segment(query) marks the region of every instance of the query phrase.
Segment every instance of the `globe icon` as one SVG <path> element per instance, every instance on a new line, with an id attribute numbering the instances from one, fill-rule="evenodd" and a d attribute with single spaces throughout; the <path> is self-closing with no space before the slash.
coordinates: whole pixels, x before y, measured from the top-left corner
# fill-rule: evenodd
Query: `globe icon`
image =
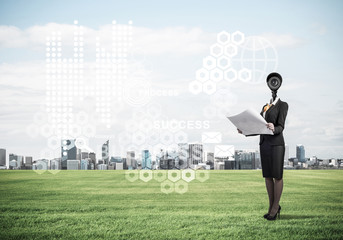
<path id="1" fill-rule="evenodd" d="M 251 36 L 246 38 L 244 42 L 240 46 L 240 61 L 241 68 L 249 69 L 251 72 L 251 77 L 249 83 L 257 84 L 265 81 L 267 75 L 271 72 L 275 72 L 278 64 L 278 57 L 277 52 L 273 45 L 266 39 L 262 37 L 255 36 Z"/>

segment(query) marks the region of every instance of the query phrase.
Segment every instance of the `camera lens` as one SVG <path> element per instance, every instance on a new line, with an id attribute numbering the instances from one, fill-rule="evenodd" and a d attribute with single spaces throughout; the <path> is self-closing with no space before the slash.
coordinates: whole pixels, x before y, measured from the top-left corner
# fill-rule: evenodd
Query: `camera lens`
<path id="1" fill-rule="evenodd" d="M 280 74 L 275 72 L 268 74 L 266 81 L 267 79 L 267 84 L 269 88 L 273 91 L 277 91 L 280 87 L 282 83 L 282 78 Z"/>
<path id="2" fill-rule="evenodd" d="M 281 80 L 277 77 L 271 77 L 268 82 L 267 82 L 270 89 L 273 90 L 277 90 L 281 85 Z"/>
<path id="3" fill-rule="evenodd" d="M 276 79 L 272 79 L 271 81 L 271 85 L 274 87 L 276 87 L 278 84 L 278 80 Z"/>

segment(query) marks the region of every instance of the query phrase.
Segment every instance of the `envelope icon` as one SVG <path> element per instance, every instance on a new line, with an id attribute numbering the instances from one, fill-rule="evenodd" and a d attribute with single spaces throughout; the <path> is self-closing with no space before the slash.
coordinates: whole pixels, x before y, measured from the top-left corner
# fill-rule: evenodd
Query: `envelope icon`
<path id="1" fill-rule="evenodd" d="M 230 160 L 234 160 L 235 158 L 235 154 L 234 145 L 216 145 L 215 148 L 215 157 L 224 158 L 228 158 Z"/>
<path id="2" fill-rule="evenodd" d="M 222 140 L 222 134 L 219 132 L 203 132 L 202 135 L 202 142 L 205 143 L 220 143 Z"/>

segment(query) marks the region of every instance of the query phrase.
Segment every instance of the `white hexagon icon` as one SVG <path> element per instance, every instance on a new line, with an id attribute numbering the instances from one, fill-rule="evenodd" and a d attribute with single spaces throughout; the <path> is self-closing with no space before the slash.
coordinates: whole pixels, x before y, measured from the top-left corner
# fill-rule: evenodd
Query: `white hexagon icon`
<path id="1" fill-rule="evenodd" d="M 53 134 L 53 130 L 51 126 L 48 124 L 44 124 L 43 126 L 42 124 L 40 131 L 42 136 L 47 137 L 51 136 Z"/>
<path id="2" fill-rule="evenodd" d="M 177 143 L 183 142 L 187 142 L 188 138 L 188 135 L 183 131 L 179 131 L 175 133 L 174 136 L 174 142 Z"/>
<path id="3" fill-rule="evenodd" d="M 125 172 L 125 176 L 128 181 L 133 182 L 137 180 L 138 180 L 139 176 L 139 174 L 138 170 L 128 170 Z"/>
<path id="4" fill-rule="evenodd" d="M 223 70 L 227 69 L 231 64 L 231 60 L 227 57 L 226 56 L 222 56 L 218 58 L 217 63 L 218 67 L 222 69 Z"/>
<path id="5" fill-rule="evenodd" d="M 48 171 L 53 174 L 56 174 L 61 171 L 60 161 L 56 160 L 51 160 L 50 163 L 50 169 Z"/>
<path id="6" fill-rule="evenodd" d="M 209 179 L 209 170 L 197 170 L 196 173 L 196 179 L 201 182 L 204 182 Z"/>
<path id="7" fill-rule="evenodd" d="M 209 78 L 209 71 L 207 69 L 203 68 L 202 68 L 196 71 L 196 80 L 201 81 L 199 82 L 204 82 L 208 80 Z"/>
<path id="8" fill-rule="evenodd" d="M 154 172 L 154 179 L 159 182 L 161 182 L 167 179 L 167 172 L 163 170 L 160 171 L 156 170 Z"/>
<path id="9" fill-rule="evenodd" d="M 154 103 L 153 103 L 149 105 L 148 108 L 147 112 L 150 117 L 154 119 L 158 118 L 161 114 L 161 105 Z"/>
<path id="10" fill-rule="evenodd" d="M 236 81 L 238 77 L 238 74 L 236 70 L 232 68 L 229 69 L 224 72 L 224 79 L 229 82 L 231 83 L 232 82 Z"/>
<path id="11" fill-rule="evenodd" d="M 251 72 L 252 71 L 246 68 L 242 68 L 239 72 L 238 75 L 239 79 L 244 82 L 246 82 L 250 81 L 252 76 Z"/>
<path id="12" fill-rule="evenodd" d="M 168 180 L 166 180 L 162 182 L 161 185 L 161 192 L 165 193 L 166 194 L 172 193 L 174 190 L 174 183 Z"/>
<path id="13" fill-rule="evenodd" d="M 61 146 L 61 142 L 60 138 L 59 138 L 55 136 L 52 136 L 48 138 L 48 140 L 47 144 L 50 149 L 59 149 Z"/>
<path id="14" fill-rule="evenodd" d="M 174 184 L 175 192 L 180 193 L 178 194 L 182 194 L 188 191 L 188 183 L 182 180 L 179 181 Z"/>
<path id="15" fill-rule="evenodd" d="M 234 43 L 238 45 L 239 45 L 243 43 L 245 39 L 245 37 L 243 33 L 239 31 L 236 31 L 232 34 L 231 41 Z"/>
<path id="16" fill-rule="evenodd" d="M 37 161 L 36 164 L 36 169 L 32 170 L 39 174 L 41 174 L 48 170 L 48 163 L 45 161 Z"/>
<path id="17" fill-rule="evenodd" d="M 140 174 L 140 179 L 145 182 L 147 182 L 151 180 L 152 180 L 153 176 L 153 174 L 152 170 L 140 170 L 139 176 Z"/>
<path id="18" fill-rule="evenodd" d="M 139 124 L 137 123 L 138 122 L 132 119 L 130 119 L 126 121 L 125 124 L 125 129 L 129 132 L 136 132 L 139 128 Z"/>
<path id="19" fill-rule="evenodd" d="M 221 44 L 225 45 L 226 44 L 230 41 L 230 34 L 228 32 L 224 31 L 223 31 L 217 34 L 217 41 Z"/>
<path id="20" fill-rule="evenodd" d="M 142 131 L 138 131 L 134 133 L 133 132 L 132 140 L 134 144 L 141 145 L 145 142 L 146 138 L 146 136 Z"/>
<path id="21" fill-rule="evenodd" d="M 168 179 L 173 182 L 175 182 L 181 179 L 181 171 L 179 170 L 168 170 Z"/>
<path id="22" fill-rule="evenodd" d="M 186 170 L 182 170 L 182 178 L 184 181 L 189 182 L 195 179 L 195 171 L 191 169 L 184 169 Z"/>
<path id="23" fill-rule="evenodd" d="M 152 121 L 147 119 L 144 119 L 140 124 L 139 126 L 142 131 L 149 132 L 151 129 L 152 131 L 153 126 Z"/>
<path id="24" fill-rule="evenodd" d="M 82 131 L 81 126 L 77 124 L 72 124 L 69 128 L 69 134 L 73 137 L 77 137 L 81 135 Z"/>
<path id="25" fill-rule="evenodd" d="M 203 59 L 203 67 L 207 69 L 208 70 L 210 70 L 216 67 L 216 59 L 214 57 L 210 56 L 209 56 Z"/>
<path id="26" fill-rule="evenodd" d="M 214 93 L 215 93 L 216 89 L 216 84 L 212 81 L 208 81 L 204 83 L 203 86 L 203 90 L 206 94 L 210 95 Z"/>
<path id="27" fill-rule="evenodd" d="M 87 124 L 83 126 L 82 129 L 82 134 L 87 137 L 94 137 L 96 134 L 96 128 L 95 126 L 90 124 Z"/>
<path id="28" fill-rule="evenodd" d="M 223 78 L 223 71 L 220 69 L 216 68 L 212 70 L 211 69 L 210 75 L 210 79 L 216 82 L 218 82 L 222 80 Z"/>
<path id="29" fill-rule="evenodd" d="M 170 131 L 163 131 L 160 135 L 161 143 L 165 145 L 169 145 L 173 143 L 174 142 L 173 135 Z"/>
<path id="30" fill-rule="evenodd" d="M 192 81 L 189 85 L 189 89 L 191 93 L 196 94 L 200 94 L 198 93 L 202 92 L 202 84 L 198 81 Z"/>
<path id="31" fill-rule="evenodd" d="M 217 43 L 213 45 L 210 48 L 210 52 L 212 56 L 217 57 L 221 56 L 223 53 L 223 47 L 219 44 Z"/>
<path id="32" fill-rule="evenodd" d="M 225 46 L 224 50 L 224 54 L 229 57 L 233 57 L 237 55 L 238 51 L 237 45 L 231 43 L 229 44 L 226 46 Z"/>

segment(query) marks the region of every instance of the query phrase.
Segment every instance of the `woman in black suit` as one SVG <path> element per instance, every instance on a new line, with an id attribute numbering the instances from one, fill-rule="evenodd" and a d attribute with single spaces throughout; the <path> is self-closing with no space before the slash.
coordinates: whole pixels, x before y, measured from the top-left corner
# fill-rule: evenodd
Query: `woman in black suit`
<path id="1" fill-rule="evenodd" d="M 279 203 L 282 194 L 283 186 L 283 171 L 285 148 L 285 144 L 283 136 L 283 131 L 285 126 L 285 122 L 288 110 L 288 104 L 280 100 L 276 95 L 277 89 L 281 86 L 282 78 L 280 74 L 276 73 L 272 73 L 268 75 L 267 80 L 268 85 L 271 89 L 274 97 L 270 100 L 270 104 L 264 105 L 262 109 L 261 114 L 265 119 L 267 123 L 267 128 L 273 131 L 273 135 L 267 135 L 261 134 L 259 143 L 262 167 L 262 172 L 265 182 L 269 198 L 269 211 L 263 216 L 268 220 L 275 220 L 280 213 L 281 207 Z"/>

